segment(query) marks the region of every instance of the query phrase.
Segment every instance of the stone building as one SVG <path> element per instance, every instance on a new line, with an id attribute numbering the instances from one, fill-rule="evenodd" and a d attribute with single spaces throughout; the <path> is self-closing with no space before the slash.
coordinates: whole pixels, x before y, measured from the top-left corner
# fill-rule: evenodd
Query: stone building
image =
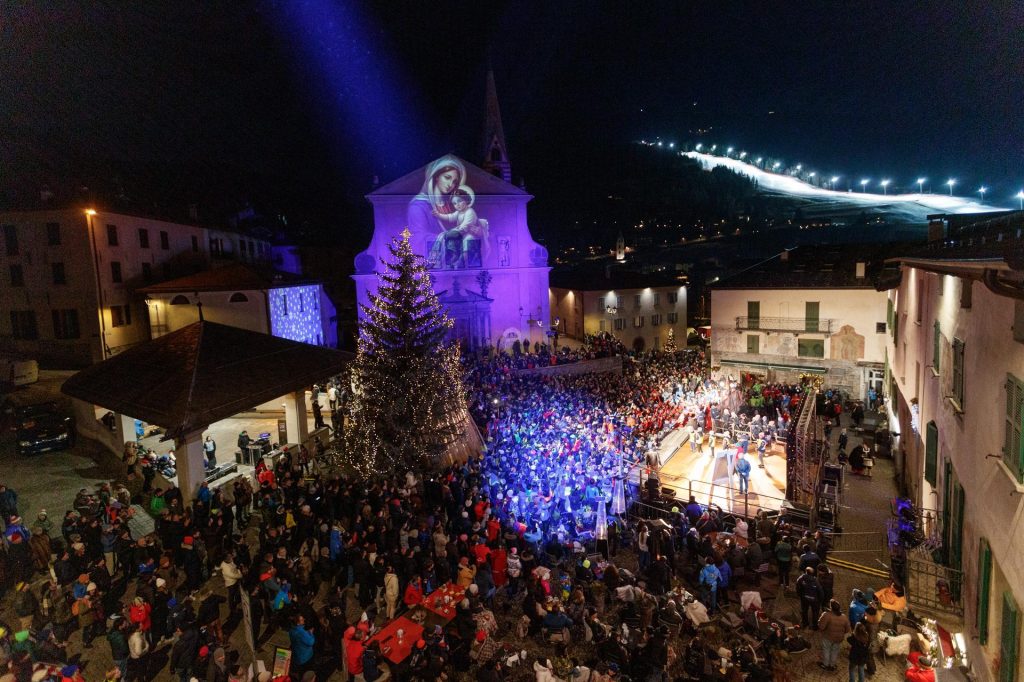
<path id="1" fill-rule="evenodd" d="M 938 549 L 923 557 L 911 556 L 909 569 L 924 593 L 910 594 L 911 602 L 928 601 L 940 579 L 950 588 L 953 610 L 963 612 L 964 645 L 979 680 L 1018 680 L 1023 670 L 1020 609 L 1024 602 L 1024 288 L 1024 214 L 1017 212 L 964 228 L 954 225 L 927 247 L 898 258 L 902 273 L 887 295 L 889 332 L 886 336 L 887 411 L 891 430 L 899 435 L 893 443 L 901 482 L 919 509 L 934 519 L 929 530 Z"/>
<path id="2" fill-rule="evenodd" d="M 685 276 L 661 273 L 639 273 L 610 266 L 603 272 L 552 272 L 550 294 L 551 323 L 560 333 L 575 339 L 606 332 L 615 337 L 628 348 L 639 350 L 664 349 L 671 329 L 678 348 L 685 347 L 687 339 L 687 292 Z"/>
<path id="3" fill-rule="evenodd" d="M 804 247 L 786 251 L 711 286 L 711 365 L 727 375 L 754 374 L 770 382 L 798 382 L 801 374 L 824 374 L 826 386 L 842 389 L 853 398 L 863 398 L 871 386 L 882 389 L 887 324 L 885 294 L 876 290 L 873 280 L 876 269 L 872 264 L 873 253 L 852 253 L 832 247 Z"/>

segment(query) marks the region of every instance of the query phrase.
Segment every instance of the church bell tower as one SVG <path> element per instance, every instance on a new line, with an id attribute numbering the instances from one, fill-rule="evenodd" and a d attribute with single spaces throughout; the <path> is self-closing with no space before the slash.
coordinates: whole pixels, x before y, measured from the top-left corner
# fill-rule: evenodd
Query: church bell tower
<path id="1" fill-rule="evenodd" d="M 482 168 L 488 172 L 502 179 L 506 182 L 511 182 L 511 169 L 502 124 L 493 71 L 490 67 L 487 73 L 485 102 L 486 114 L 484 130 Z"/>

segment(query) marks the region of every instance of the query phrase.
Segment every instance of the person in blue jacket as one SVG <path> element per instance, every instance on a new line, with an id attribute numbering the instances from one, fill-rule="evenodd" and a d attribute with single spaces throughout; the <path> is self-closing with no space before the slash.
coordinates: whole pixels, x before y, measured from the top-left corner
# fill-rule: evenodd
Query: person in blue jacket
<path id="1" fill-rule="evenodd" d="M 289 631 L 289 636 L 292 652 L 292 660 L 295 667 L 303 668 L 312 660 L 315 641 L 315 636 L 305 626 L 305 620 L 301 614 L 295 617 L 295 623 Z"/>
<path id="2" fill-rule="evenodd" d="M 855 626 L 859 622 L 863 620 L 867 609 L 870 604 L 868 597 L 860 589 L 853 589 L 852 594 L 852 600 L 849 609 L 848 615 L 851 626 Z"/>

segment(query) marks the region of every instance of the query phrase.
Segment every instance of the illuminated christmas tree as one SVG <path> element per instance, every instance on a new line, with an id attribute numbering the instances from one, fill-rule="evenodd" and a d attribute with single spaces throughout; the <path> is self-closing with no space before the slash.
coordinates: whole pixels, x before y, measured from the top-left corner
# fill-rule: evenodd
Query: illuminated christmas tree
<path id="1" fill-rule="evenodd" d="M 673 353 L 677 350 L 675 340 L 674 328 L 670 327 L 669 328 L 666 341 L 664 347 L 664 351 L 667 353 Z"/>
<path id="2" fill-rule="evenodd" d="M 429 468 L 462 433 L 466 410 L 458 346 L 444 341 L 453 324 L 438 300 L 423 258 L 413 253 L 409 241 L 410 233 L 406 230 L 388 246 L 394 260 L 385 264 L 377 294 L 370 297 L 370 306 L 363 306 L 356 362 L 353 366 L 353 397 L 352 414 L 355 426 L 349 433 L 346 462 L 365 477 Z"/>

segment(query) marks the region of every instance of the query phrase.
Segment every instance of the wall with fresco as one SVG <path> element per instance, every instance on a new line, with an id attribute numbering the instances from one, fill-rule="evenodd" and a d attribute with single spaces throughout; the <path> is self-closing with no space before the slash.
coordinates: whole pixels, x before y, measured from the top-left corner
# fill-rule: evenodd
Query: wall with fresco
<path id="1" fill-rule="evenodd" d="M 435 290 L 455 321 L 453 335 L 471 349 L 488 344 L 510 349 L 514 343 L 544 341 L 549 322 L 547 250 L 532 239 L 528 228 L 526 206 L 532 197 L 521 189 L 453 155 L 447 155 L 374 191 L 367 197 L 373 206 L 375 229 L 370 246 L 355 258 L 355 279 L 359 303 L 368 305 L 370 293 L 375 292 L 382 261 L 390 258 L 388 244 L 408 226 L 414 251 L 425 258 L 433 276 Z"/>

